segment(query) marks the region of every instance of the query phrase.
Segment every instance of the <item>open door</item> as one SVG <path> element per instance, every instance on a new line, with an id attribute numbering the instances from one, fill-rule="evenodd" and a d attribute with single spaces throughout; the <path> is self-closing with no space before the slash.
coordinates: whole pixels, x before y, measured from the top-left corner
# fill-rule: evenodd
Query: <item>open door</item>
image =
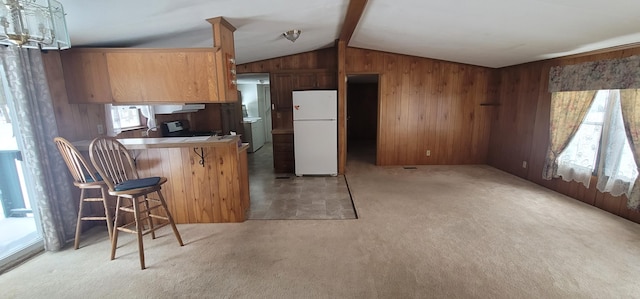
<path id="1" fill-rule="evenodd" d="M 378 125 L 379 87 L 379 75 L 375 74 L 368 74 L 364 75 L 349 75 L 347 83 L 347 156 L 348 160 L 354 159 L 371 164 L 376 164 L 376 153 L 377 147 Z"/>

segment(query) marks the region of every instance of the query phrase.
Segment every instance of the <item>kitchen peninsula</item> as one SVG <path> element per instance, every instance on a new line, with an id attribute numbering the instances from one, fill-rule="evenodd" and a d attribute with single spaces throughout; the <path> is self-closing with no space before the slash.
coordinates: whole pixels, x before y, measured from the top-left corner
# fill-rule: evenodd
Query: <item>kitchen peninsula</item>
<path id="1" fill-rule="evenodd" d="M 168 181 L 162 188 L 170 211 L 176 223 L 207 223 L 242 222 L 246 220 L 246 214 L 249 208 L 249 188 L 247 162 L 247 152 L 248 144 L 240 144 L 239 136 L 206 136 L 200 137 L 138 138 L 118 139 L 130 152 L 136 163 L 140 176 L 144 177 L 155 176 L 162 176 L 167 177 Z M 73 143 L 80 151 L 88 151 L 90 141 L 81 141 Z"/>

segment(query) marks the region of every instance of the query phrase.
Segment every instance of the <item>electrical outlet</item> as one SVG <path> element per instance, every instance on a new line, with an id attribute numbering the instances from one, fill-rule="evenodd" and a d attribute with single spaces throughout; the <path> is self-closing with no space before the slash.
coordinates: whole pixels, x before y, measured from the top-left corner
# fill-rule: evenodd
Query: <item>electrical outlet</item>
<path id="1" fill-rule="evenodd" d="M 522 164 L 522 168 L 527 168 L 527 161 L 523 161 Z"/>
<path id="2" fill-rule="evenodd" d="M 104 133 L 104 126 L 101 124 L 97 124 L 97 131 L 99 135 L 105 134 Z"/>
<path id="3" fill-rule="evenodd" d="M 431 156 L 431 151 L 430 150 L 426 150 L 426 156 Z"/>

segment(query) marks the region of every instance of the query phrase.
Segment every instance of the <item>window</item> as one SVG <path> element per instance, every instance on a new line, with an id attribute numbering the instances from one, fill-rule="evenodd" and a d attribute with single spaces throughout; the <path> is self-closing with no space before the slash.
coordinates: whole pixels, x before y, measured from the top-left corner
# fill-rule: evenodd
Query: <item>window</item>
<path id="1" fill-rule="evenodd" d="M 558 175 L 566 181 L 574 180 L 583 183 L 588 188 L 592 175 L 598 176 L 598 189 L 602 192 L 610 192 L 613 196 L 618 196 L 624 193 L 628 195 L 638 173 L 631 149 L 626 136 L 621 110 L 618 90 L 600 90 L 596 94 L 588 112 L 576 133 L 567 146 L 558 157 Z"/>
<path id="2" fill-rule="evenodd" d="M 133 106 L 111 106 L 111 115 L 114 126 L 120 127 L 120 130 L 124 130 L 133 128 L 137 128 L 142 126 L 140 115 L 140 111 L 137 107 Z"/>

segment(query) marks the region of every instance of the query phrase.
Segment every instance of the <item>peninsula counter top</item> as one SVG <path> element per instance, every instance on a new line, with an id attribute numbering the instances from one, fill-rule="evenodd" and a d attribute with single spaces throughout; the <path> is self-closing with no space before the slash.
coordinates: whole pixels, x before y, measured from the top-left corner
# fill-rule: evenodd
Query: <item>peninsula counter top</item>
<path id="1" fill-rule="evenodd" d="M 173 137 L 151 138 L 128 138 L 118 139 L 118 141 L 124 145 L 128 149 L 136 150 L 139 149 L 164 148 L 189 147 L 205 147 L 228 146 L 229 143 L 234 143 L 239 144 L 240 136 L 229 135 L 224 136 L 208 136 L 186 137 Z M 75 141 L 73 143 L 79 150 L 88 151 L 91 140 Z"/>

